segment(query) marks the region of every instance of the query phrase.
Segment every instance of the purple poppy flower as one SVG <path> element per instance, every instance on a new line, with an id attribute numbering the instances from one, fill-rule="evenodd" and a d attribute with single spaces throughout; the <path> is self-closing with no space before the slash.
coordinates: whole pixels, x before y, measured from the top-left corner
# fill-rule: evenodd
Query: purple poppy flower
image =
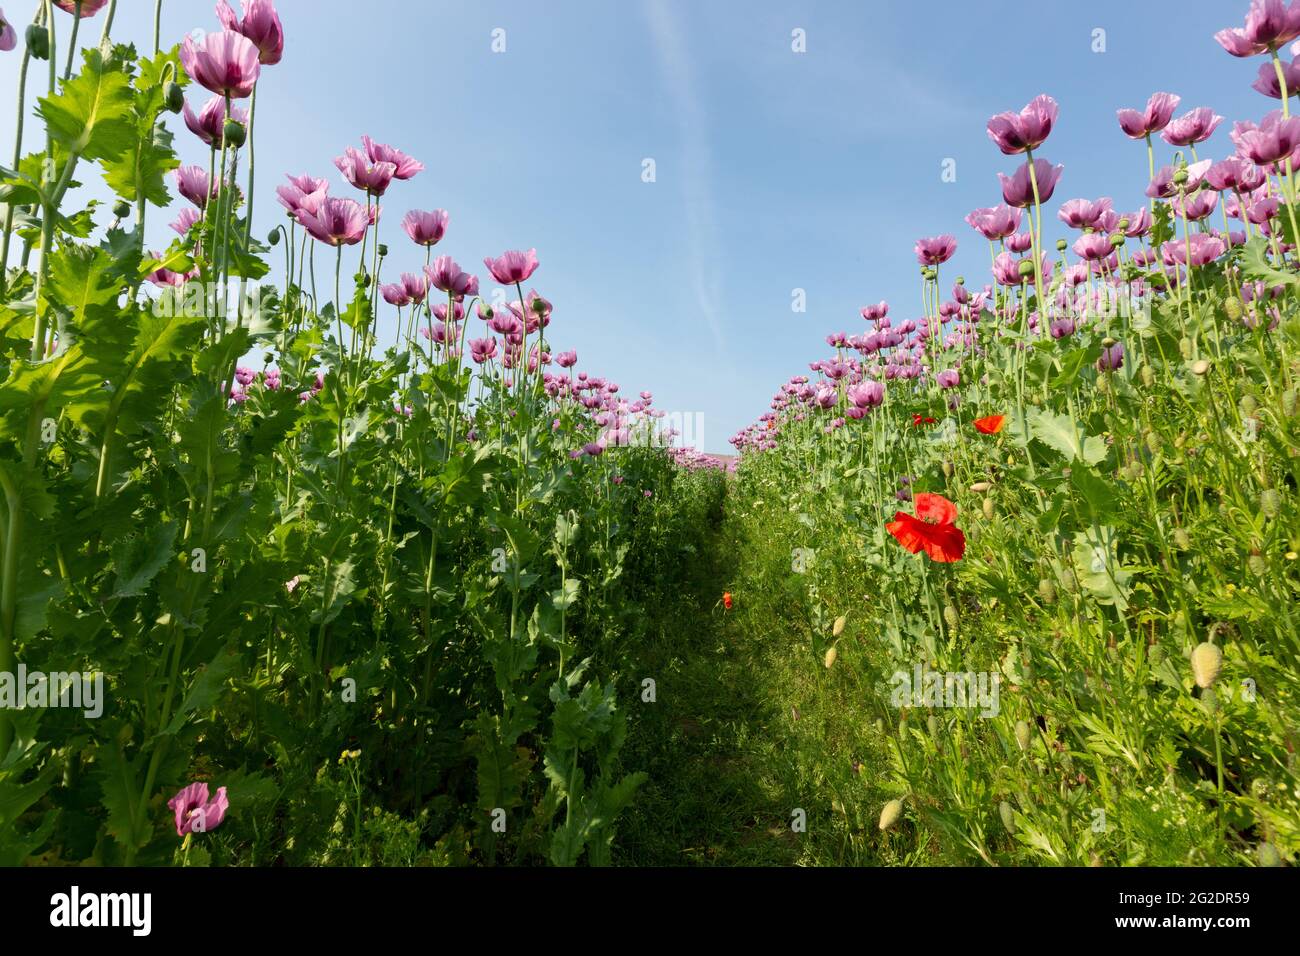
<path id="1" fill-rule="evenodd" d="M 1256 129 L 1241 132 L 1236 138 L 1238 147 L 1250 161 L 1262 166 L 1283 161 L 1300 147 L 1300 117 L 1285 118 L 1279 109 L 1268 114 Z"/>
<path id="2" fill-rule="evenodd" d="M 221 148 L 223 139 L 223 129 L 227 116 L 224 96 L 214 96 L 202 107 L 197 115 L 193 112 L 187 99 L 184 104 L 183 115 L 186 126 L 209 147 Z M 228 117 L 246 126 L 248 120 L 248 111 L 233 106 Z"/>
<path id="3" fill-rule="evenodd" d="M 1300 36 L 1300 5 L 1293 2 L 1288 6 L 1283 0 L 1252 0 L 1243 28 L 1231 28 L 1219 31 L 1213 37 L 1229 53 L 1238 57 L 1248 57 L 1272 52 Z"/>
<path id="4" fill-rule="evenodd" d="M 350 184 L 357 188 L 375 196 L 383 196 L 395 176 L 397 168 L 392 162 L 371 162 L 365 154 L 353 147 L 347 147 L 344 155 L 334 159 L 334 163 Z"/>
<path id="5" fill-rule="evenodd" d="M 1171 121 L 1162 133 L 1162 138 L 1172 146 L 1193 146 L 1208 139 L 1217 129 L 1225 117 L 1213 113 L 1209 108 L 1201 107 L 1193 110 L 1181 117 Z"/>
<path id="6" fill-rule="evenodd" d="M 244 0 L 244 16 L 241 22 L 226 0 L 218 0 L 216 11 L 218 18 L 226 29 L 243 35 L 258 48 L 260 64 L 269 66 L 279 63 L 282 57 L 285 39 L 282 24 L 271 0 Z"/>
<path id="7" fill-rule="evenodd" d="M 1094 202 L 1082 199 L 1074 199 L 1064 203 L 1058 213 L 1058 218 L 1070 228 L 1079 229 L 1096 228 L 1102 217 L 1112 209 L 1112 200 L 1108 198 L 1103 198 Z"/>
<path id="8" fill-rule="evenodd" d="M 214 94 L 240 99 L 249 97 L 260 75 L 259 49 L 256 45 L 240 33 L 227 30 L 206 34 L 199 42 L 187 34 L 181 45 L 180 56 L 185 71 L 193 79 Z"/>
<path id="9" fill-rule="evenodd" d="M 1037 148 L 1047 139 L 1058 116 L 1058 105 L 1051 97 L 1044 94 L 1035 98 L 1018 114 L 1009 112 L 998 114 L 989 120 L 987 128 L 989 136 L 1006 155 L 1015 155 Z"/>
<path id="10" fill-rule="evenodd" d="M 526 252 L 512 250 L 504 253 L 496 259 L 485 258 L 484 262 L 495 281 L 503 285 L 511 285 L 527 281 L 539 266 L 535 249 L 531 249 Z"/>
<path id="11" fill-rule="evenodd" d="M 1034 204 L 1035 198 L 1030 173 L 1030 165 L 1027 161 L 1010 177 L 999 172 L 1004 201 L 1009 205 L 1024 209 Z M 1050 200 L 1063 172 L 1063 165 L 1054 166 L 1045 159 L 1034 159 L 1033 164 L 1034 177 L 1036 180 L 1039 200 L 1044 203 Z"/>
<path id="12" fill-rule="evenodd" d="M 1163 130 L 1169 123 L 1181 100 L 1177 95 L 1158 91 L 1150 97 L 1143 113 L 1133 109 L 1121 109 L 1117 111 L 1117 118 L 1125 134 L 1135 140 L 1143 139 L 1152 133 Z"/>
<path id="13" fill-rule="evenodd" d="M 174 811 L 176 829 L 179 836 L 183 837 L 193 833 L 207 832 L 215 829 L 222 823 L 229 808 L 226 786 L 218 788 L 215 799 L 209 800 L 208 783 L 196 782 L 184 788 L 168 801 L 168 807 Z"/>
<path id="14" fill-rule="evenodd" d="M 433 246 L 443 238 L 449 222 L 449 215 L 445 209 L 428 212 L 415 210 L 409 211 L 403 219 L 401 226 L 414 243 L 425 246 Z"/>
<path id="15" fill-rule="evenodd" d="M 423 164 L 407 155 L 400 150 L 391 146 L 375 142 L 369 135 L 363 135 L 362 140 L 366 155 L 372 164 L 390 163 L 395 167 L 394 178 L 405 181 L 411 179 L 425 168 Z"/>
<path id="16" fill-rule="evenodd" d="M 936 266 L 949 260 L 956 251 L 957 245 L 955 238 L 951 235 L 946 234 L 935 237 L 924 238 L 917 241 L 914 248 L 918 263 L 924 266 Z"/>
<path id="17" fill-rule="evenodd" d="M 200 209 L 205 208 L 208 201 L 217 195 L 217 184 L 211 180 L 206 170 L 196 165 L 178 167 L 174 172 L 173 176 L 180 194 Z"/>
<path id="18" fill-rule="evenodd" d="M 2 8 L 0 8 L 0 51 L 6 52 L 11 51 L 16 48 L 17 39 L 16 34 L 11 24 L 6 18 Z"/>
<path id="19" fill-rule="evenodd" d="M 1099 372 L 1113 372 L 1123 367 L 1124 351 L 1122 343 L 1116 343 L 1108 347 L 1103 347 L 1101 355 L 1095 364 Z"/>
<path id="20" fill-rule="evenodd" d="M 318 212 L 312 216 L 304 211 L 300 218 L 300 222 L 314 238 L 332 246 L 352 245 L 361 241 L 369 225 L 369 218 L 364 207 L 352 199 L 340 198 L 326 198 L 321 202 Z"/>

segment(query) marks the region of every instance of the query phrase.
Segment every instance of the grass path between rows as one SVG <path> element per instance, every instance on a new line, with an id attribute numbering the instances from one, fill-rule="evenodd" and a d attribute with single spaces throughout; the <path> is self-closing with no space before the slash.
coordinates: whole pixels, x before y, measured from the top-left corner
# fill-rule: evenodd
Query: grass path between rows
<path id="1" fill-rule="evenodd" d="M 619 822 L 614 859 L 617 864 L 670 866 L 867 865 L 891 862 L 880 858 L 875 818 L 885 797 L 874 789 L 872 768 L 884 761 L 884 740 L 868 712 L 866 688 L 849 664 L 827 671 L 811 650 L 810 637 L 791 596 L 788 560 L 771 527 L 754 527 L 730 516 L 707 540 L 703 553 L 694 556 L 684 591 L 653 613 L 637 640 L 636 684 L 648 676 L 656 681 L 656 702 L 635 702 L 623 761 L 628 768 L 647 771 L 649 780 Z M 853 660 L 852 637 L 842 644 L 841 659 Z M 723 609 L 722 594 L 733 592 L 733 611 Z M 807 827 L 796 833 L 797 810 L 802 810 Z"/>

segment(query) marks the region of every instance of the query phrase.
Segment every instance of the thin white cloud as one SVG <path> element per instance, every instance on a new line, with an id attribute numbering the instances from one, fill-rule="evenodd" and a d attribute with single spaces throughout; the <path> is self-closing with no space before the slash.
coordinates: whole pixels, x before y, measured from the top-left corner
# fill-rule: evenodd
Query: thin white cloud
<path id="1" fill-rule="evenodd" d="M 682 135 L 682 177 L 692 286 L 700 310 L 713 336 L 720 355 L 726 354 L 721 322 L 722 292 L 720 274 L 721 253 L 718 240 L 712 191 L 712 157 L 708 137 L 707 113 L 697 93 L 698 88 L 683 32 L 667 0 L 645 0 L 643 8 L 662 70 L 664 82 L 674 104 Z"/>

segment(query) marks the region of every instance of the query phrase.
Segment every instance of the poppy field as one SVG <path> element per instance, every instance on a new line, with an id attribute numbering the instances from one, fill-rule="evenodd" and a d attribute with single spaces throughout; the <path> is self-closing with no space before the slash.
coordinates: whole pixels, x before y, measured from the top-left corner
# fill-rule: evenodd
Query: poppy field
<path id="1" fill-rule="evenodd" d="M 1146 194 L 1075 199 L 1052 137 L 1071 118 L 1047 92 L 986 122 L 1007 168 L 960 230 L 915 240 L 918 300 L 869 304 L 786 381 L 725 456 L 681 446 L 648 381 L 623 386 L 586 365 L 546 292 L 546 236 L 518 237 L 500 217 L 501 246 L 457 262 L 459 210 L 413 208 L 402 194 L 434 161 L 354 130 L 366 117 L 330 117 L 338 150 L 284 170 L 257 161 L 258 89 L 276 83 L 294 22 L 268 0 L 197 10 L 192 35 L 117 36 L 117 0 L 38 0 L 28 21 L 0 18 L 0 56 L 21 57 L 16 144 L 0 161 L 4 267 L 0 287 L 0 866 L 414 866 L 657 865 L 1282 866 L 1300 854 L 1300 509 L 1300 289 L 1298 220 L 1300 0 L 1233 2 L 1202 55 L 1237 57 L 1260 108 L 1233 121 L 1167 91 L 1119 108 L 1113 136 L 1128 138 Z M 987 274 L 955 275 L 958 244 L 988 246 Z M 178 195 L 185 202 L 163 245 L 146 243 L 146 229 Z M 280 226 L 255 235 L 253 209 L 275 208 Z M 1212 156 L 1206 141 L 1227 123 L 1233 151 Z M 79 190 L 92 179 L 114 197 L 105 203 Z"/>

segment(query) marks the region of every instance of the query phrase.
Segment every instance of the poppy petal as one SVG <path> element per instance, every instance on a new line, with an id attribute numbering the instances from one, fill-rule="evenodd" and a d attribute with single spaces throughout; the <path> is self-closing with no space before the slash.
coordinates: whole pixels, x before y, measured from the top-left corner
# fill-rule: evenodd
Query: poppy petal
<path id="1" fill-rule="evenodd" d="M 929 493 L 917 493 L 914 497 L 915 512 L 917 518 L 939 524 L 952 524 L 957 519 L 957 509 L 954 503 L 940 495 Z"/>

